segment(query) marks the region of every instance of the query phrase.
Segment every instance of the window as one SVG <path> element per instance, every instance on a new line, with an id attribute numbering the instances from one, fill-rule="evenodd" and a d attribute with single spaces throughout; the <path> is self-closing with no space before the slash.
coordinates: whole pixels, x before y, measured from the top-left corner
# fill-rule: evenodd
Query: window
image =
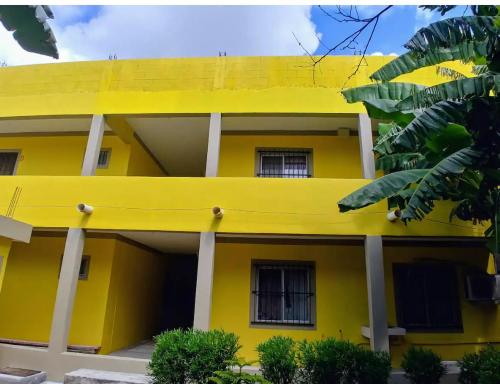
<path id="1" fill-rule="evenodd" d="M 393 264 L 393 271 L 398 325 L 412 331 L 461 331 L 462 327 L 456 270 L 454 266 L 446 264 L 425 264 Z"/>
<path id="2" fill-rule="evenodd" d="M 18 158 L 19 153 L 16 151 L 10 151 L 8 152 L 0 152 L 0 175 L 14 175 Z"/>
<path id="3" fill-rule="evenodd" d="M 257 176 L 262 177 L 293 178 L 306 178 L 311 177 L 310 170 L 310 160 L 311 150 L 258 150 L 258 157 L 259 164 Z"/>
<path id="4" fill-rule="evenodd" d="M 299 325 L 313 326 L 314 293 L 313 288 L 313 265 L 306 263 L 288 263 L 284 264 L 259 262 L 253 265 L 252 298 L 252 323 Z"/>
<path id="5" fill-rule="evenodd" d="M 78 280 L 86 280 L 88 279 L 90 264 L 90 256 L 88 255 L 83 255 L 82 258 L 80 265 Z M 61 256 L 59 270 L 59 277 L 61 271 L 63 256 Z"/>
<path id="6" fill-rule="evenodd" d="M 111 154 L 111 149 L 101 149 L 99 153 L 97 165 L 97 168 L 108 168 Z"/>

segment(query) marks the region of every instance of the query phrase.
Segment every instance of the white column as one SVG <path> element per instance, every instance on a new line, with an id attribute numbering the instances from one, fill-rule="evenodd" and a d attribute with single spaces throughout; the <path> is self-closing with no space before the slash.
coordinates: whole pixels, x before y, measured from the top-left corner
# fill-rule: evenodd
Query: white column
<path id="1" fill-rule="evenodd" d="M 49 344 L 49 352 L 60 353 L 67 351 L 68 339 L 71 323 L 73 308 L 84 244 L 85 237 L 84 230 L 80 228 L 70 228 L 67 235 L 57 291 L 51 329 Z"/>
<path id="2" fill-rule="evenodd" d="M 213 275 L 214 269 L 215 247 L 215 232 L 202 232 L 200 235 L 200 243 L 198 257 L 197 279 L 193 328 L 203 330 L 208 330 L 210 327 L 210 323 L 212 299 Z"/>
<path id="3" fill-rule="evenodd" d="M 365 251 L 366 272 L 367 280 L 368 299 L 369 309 L 370 334 L 371 336 L 370 341 L 371 349 L 375 351 L 389 351 L 389 342 L 386 303 L 385 290 L 383 251 L 382 236 L 366 236 L 364 245 Z"/>
<path id="4" fill-rule="evenodd" d="M 358 119 L 358 133 L 360 149 L 360 153 L 362 169 L 363 178 L 371 179 L 375 179 L 375 161 L 373 151 L 373 141 L 371 125 L 371 121 L 367 114 L 361 112 Z"/>
<path id="5" fill-rule="evenodd" d="M 95 175 L 96 168 L 101 146 L 103 136 L 105 127 L 104 115 L 94 115 L 92 119 L 91 126 L 88 138 L 84 159 L 81 172 L 81 176 L 91 176 Z"/>
<path id="6" fill-rule="evenodd" d="M 211 113 L 210 118 L 209 130 L 208 145 L 206 165 L 206 170 L 205 177 L 216 177 L 218 173 L 219 156 L 220 150 L 221 126 L 221 113 Z"/>

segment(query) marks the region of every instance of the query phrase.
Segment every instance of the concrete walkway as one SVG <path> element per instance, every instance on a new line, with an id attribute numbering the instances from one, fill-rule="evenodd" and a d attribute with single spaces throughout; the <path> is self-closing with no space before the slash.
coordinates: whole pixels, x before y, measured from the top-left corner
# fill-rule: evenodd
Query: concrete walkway
<path id="1" fill-rule="evenodd" d="M 154 349 L 154 342 L 151 340 L 146 340 L 136 345 L 132 346 L 113 352 L 108 355 L 113 356 L 127 357 L 145 359 L 151 359 L 151 356 Z"/>

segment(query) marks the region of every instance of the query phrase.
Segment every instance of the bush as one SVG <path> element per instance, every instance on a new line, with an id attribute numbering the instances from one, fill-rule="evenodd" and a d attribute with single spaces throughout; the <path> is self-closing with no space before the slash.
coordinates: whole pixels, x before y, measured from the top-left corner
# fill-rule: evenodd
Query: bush
<path id="1" fill-rule="evenodd" d="M 405 377 L 413 384 L 436 384 L 440 382 L 441 377 L 445 374 L 446 370 L 441 361 L 441 358 L 431 350 L 412 346 L 408 350 L 404 355 L 401 366 L 405 371 Z"/>
<path id="2" fill-rule="evenodd" d="M 211 383 L 220 384 L 275 384 L 268 381 L 260 375 L 256 374 L 250 374 L 242 371 L 245 366 L 249 366 L 253 364 L 253 362 L 248 362 L 242 359 L 239 359 L 232 362 L 231 365 L 238 368 L 236 372 L 230 369 L 223 371 L 215 371 L 214 376 L 209 379 Z"/>
<path id="3" fill-rule="evenodd" d="M 391 359 L 389 353 L 385 352 L 374 352 L 370 350 L 363 349 L 358 347 L 358 349 L 355 354 L 355 381 L 359 384 L 387 384 L 391 371 Z"/>
<path id="4" fill-rule="evenodd" d="M 257 350 L 259 354 L 259 360 L 263 377 L 275 384 L 289 384 L 293 383 L 298 367 L 296 359 L 296 352 L 294 340 L 288 337 L 279 336 L 275 336 L 258 345 Z"/>
<path id="5" fill-rule="evenodd" d="M 459 378 L 459 382 L 463 384 L 496 384 L 500 383 L 500 351 L 491 346 L 488 346 L 477 353 L 466 353 L 463 358 L 459 363 L 460 368 L 461 370 Z"/>
<path id="6" fill-rule="evenodd" d="M 300 374 L 302 380 L 307 383 L 315 384 L 353 383 L 356 377 L 354 370 L 355 363 L 354 358 L 357 347 L 352 343 L 345 341 L 338 341 L 332 338 L 328 338 L 323 340 L 309 342 L 305 340 L 299 343 L 299 349 L 298 358 L 301 369 Z"/>
<path id="7" fill-rule="evenodd" d="M 202 384 L 207 383 L 209 378 L 217 371 L 222 371 L 227 369 L 230 362 L 235 360 L 237 351 L 240 347 L 236 335 L 218 330 L 214 330 L 206 332 L 197 330 L 179 330 L 165 332 L 154 338 L 156 343 L 148 369 L 153 382 L 157 384 L 174 384 L 195 383 Z"/>

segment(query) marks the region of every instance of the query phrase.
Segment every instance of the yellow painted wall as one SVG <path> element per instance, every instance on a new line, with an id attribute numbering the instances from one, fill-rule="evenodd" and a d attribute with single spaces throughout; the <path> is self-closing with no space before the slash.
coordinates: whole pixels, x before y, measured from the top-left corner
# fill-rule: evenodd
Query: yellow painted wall
<path id="1" fill-rule="evenodd" d="M 221 328 L 238 334 L 242 345 L 241 354 L 248 359 L 255 359 L 256 355 L 255 348 L 258 343 L 276 334 L 290 336 L 296 339 L 320 339 L 328 336 L 347 339 L 353 342 L 365 344 L 369 341 L 360 335 L 360 326 L 368 324 L 366 281 L 364 255 L 362 246 L 296 245 L 280 245 L 217 243 L 216 250 L 212 316 L 211 328 Z M 251 259 L 282 260 L 307 260 L 315 262 L 316 286 L 317 326 L 315 330 L 303 330 L 280 328 L 258 328 L 250 325 Z M 486 342 L 500 342 L 499 314 L 498 307 L 472 304 L 464 299 L 462 278 L 459 282 L 464 333 L 409 333 L 405 338 L 403 343 L 393 342 L 391 348 L 394 364 L 398 365 L 405 349 L 411 344 L 423 345 L 432 348 L 447 360 L 455 360 L 463 356 L 464 352 L 474 350 Z M 396 321 L 392 271 L 392 262 L 408 262 L 427 257 L 452 261 L 460 266 L 475 265 L 485 269 L 487 262 L 487 253 L 483 248 L 433 247 L 384 247 L 386 290 L 389 324 L 396 325 Z"/>
<path id="2" fill-rule="evenodd" d="M 0 337 L 44 342 L 48 342 L 58 281 L 59 270 L 64 247 L 65 237 L 49 237 L 33 236 L 30 244 L 14 243 L 10 255 L 4 281 L 4 288 L 0 295 Z M 113 242 L 106 239 L 91 239 L 86 240 L 83 254 L 90 255 L 90 261 L 89 278 L 78 282 L 74 311 L 69 340 L 69 344 L 100 345 L 102 334 L 102 327 L 106 305 L 106 300 L 114 246 Z"/>
<path id="3" fill-rule="evenodd" d="M 102 348 L 100 352 L 105 354 L 140 342 L 151 337 L 157 333 L 157 323 L 159 319 L 159 306 L 165 266 L 165 258 L 160 255 L 122 241 L 117 241 L 114 256 L 109 295 L 106 311 Z"/>
<path id="4" fill-rule="evenodd" d="M 166 176 L 163 171 L 150 155 L 138 141 L 134 138 L 130 145 L 130 157 L 128 163 L 128 167 L 127 176 Z"/>
<path id="5" fill-rule="evenodd" d="M 36 227 L 78 227 L 100 229 L 156 230 L 197 232 L 204 231 L 256 233 L 341 234 L 413 236 L 427 235 L 436 236 L 483 236 L 484 227 L 460 221 L 449 222 L 449 205 L 443 204 L 421 222 L 413 222 L 406 226 L 401 222 L 391 223 L 386 219 L 387 207 L 384 202 L 356 211 L 343 214 L 339 213 L 336 202 L 354 190 L 366 184 L 368 180 L 354 179 L 286 179 L 223 177 L 212 178 L 188 177 L 72 177 L 19 176 L 0 178 L 0 190 L 6 191 L 0 195 L 0 212 L 9 208 L 16 187 L 22 188 L 20 198 L 15 202 L 14 219 L 30 223 Z M 96 207 L 92 215 L 83 215 L 74 208 L 81 201 Z M 214 219 L 211 208 L 219 205 L 226 211 L 222 220 Z"/>
<path id="6" fill-rule="evenodd" d="M 0 294 L 2 291 L 3 282 L 4 278 L 7 264 L 10 251 L 11 247 L 12 241 L 11 239 L 5 238 L 0 236 Z"/>
<path id="7" fill-rule="evenodd" d="M 388 320 L 390 324 L 396 324 L 396 315 L 392 268 L 392 263 L 399 262 L 409 262 L 424 258 L 450 261 L 457 265 L 459 293 L 461 301 L 463 332 L 439 333 L 420 333 L 416 332 L 408 333 L 401 345 L 393 345 L 391 349 L 396 361 L 400 361 L 403 352 L 411 344 L 420 345 L 431 348 L 441 355 L 444 360 L 456 360 L 461 358 L 465 352 L 471 352 L 481 347 L 487 342 L 500 343 L 500 331 L 498 306 L 490 304 L 471 303 L 465 299 L 463 280 L 463 272 L 464 268 L 475 266 L 486 272 L 488 261 L 488 252 L 486 248 L 452 247 L 434 247 L 384 246 L 384 253 L 386 290 L 388 309 Z"/>
<path id="8" fill-rule="evenodd" d="M 304 338 L 311 339 L 320 339 L 328 336 L 352 340 L 356 343 L 366 343 L 360 334 L 360 327 L 368 323 L 368 314 L 364 257 L 364 252 L 362 246 L 302 245 L 281 245 L 217 243 L 216 250 L 212 308 L 211 328 L 220 328 L 238 334 L 243 347 L 239 352 L 246 358 L 252 360 L 256 358 L 255 348 L 257 344 L 274 335 L 287 335 L 299 340 Z M 316 285 L 317 329 L 300 329 L 258 328 L 250 326 L 251 259 L 278 260 L 306 260 L 315 262 Z"/>
<path id="9" fill-rule="evenodd" d="M 361 178 L 362 174 L 359 153 L 359 144 L 358 137 L 352 136 L 343 137 L 327 135 L 323 136 L 315 135 L 292 135 L 288 136 L 282 135 L 277 136 L 263 135 L 222 135 L 219 165 L 219 176 L 234 177 L 255 177 L 256 163 L 256 149 L 261 148 L 312 149 L 313 178 Z"/>
<path id="10" fill-rule="evenodd" d="M 0 136 L 0 150 L 21 150 L 16 175 L 80 175 L 85 150 L 87 141 L 87 136 L 60 135 L 62 136 Z M 96 175 L 127 175 L 127 170 L 130 150 L 128 145 L 124 144 L 118 137 L 106 135 L 103 139 L 102 148 L 111 148 L 111 155 L 109 167 L 105 169 L 97 169 Z"/>
<path id="11" fill-rule="evenodd" d="M 358 73 L 346 82 L 361 58 L 354 56 L 330 56 L 325 58 L 313 76 L 310 58 L 306 56 L 286 57 L 223 57 L 100 61 L 21 66 L 0 68 L 0 117 L 15 116 L 81 114 L 188 113 L 233 112 L 283 112 L 340 113 L 365 112 L 361 103 L 347 104 L 340 93 L 340 89 L 370 83 L 369 75 L 393 57 L 366 57 Z M 401 80 L 430 85 L 443 81 L 432 66 L 401 77 Z M 457 63 L 442 64 L 465 73 L 470 71 L 470 67 Z"/>

